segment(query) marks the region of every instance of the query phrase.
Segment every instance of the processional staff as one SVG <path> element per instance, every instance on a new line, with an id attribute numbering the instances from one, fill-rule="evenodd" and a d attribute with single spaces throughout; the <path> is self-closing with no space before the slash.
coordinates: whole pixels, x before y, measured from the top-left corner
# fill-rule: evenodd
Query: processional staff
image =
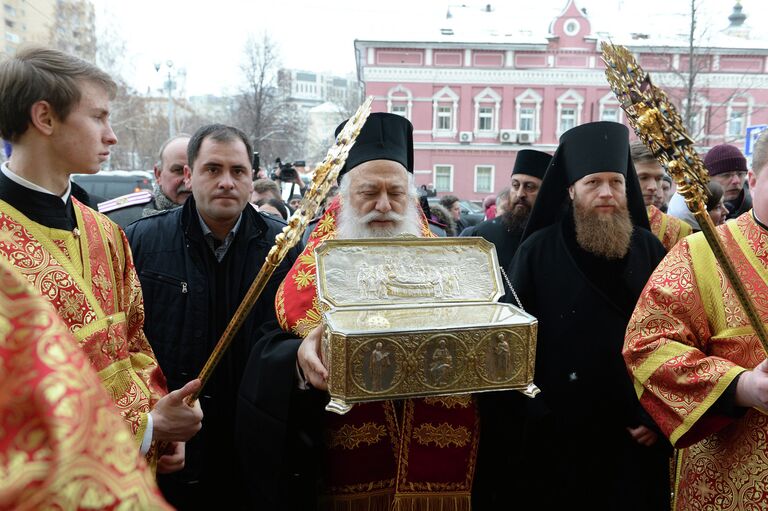
<path id="1" fill-rule="evenodd" d="M 668 171 L 678 186 L 678 191 L 684 198 L 687 206 L 696 219 L 712 251 L 734 289 L 735 293 L 764 348 L 768 354 L 768 333 L 757 313 L 755 306 L 729 257 L 706 209 L 709 177 L 702 161 L 694 149 L 694 142 L 687 133 L 680 116 L 664 91 L 652 83 L 649 75 L 641 68 L 632 54 L 625 47 L 602 42 L 602 58 L 606 65 L 606 75 L 611 87 L 636 134 Z"/>
<path id="2" fill-rule="evenodd" d="M 288 253 L 300 240 L 309 222 L 319 212 L 322 202 L 329 190 L 336 182 L 340 170 L 344 165 L 350 150 L 370 113 L 372 97 L 368 97 L 338 135 L 335 144 L 329 150 L 324 160 L 315 169 L 311 188 L 304 196 L 298 208 L 288 221 L 288 225 L 276 236 L 274 245 L 269 252 L 264 263 L 220 338 L 201 371 L 198 377 L 202 382 L 200 389 L 189 397 L 188 401 L 190 405 L 196 401 L 219 361 L 241 327 L 273 273 Z"/>

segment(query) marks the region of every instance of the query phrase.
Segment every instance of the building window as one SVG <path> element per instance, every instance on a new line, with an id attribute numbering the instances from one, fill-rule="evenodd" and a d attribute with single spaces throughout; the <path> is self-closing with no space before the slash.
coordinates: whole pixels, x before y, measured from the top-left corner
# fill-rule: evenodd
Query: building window
<path id="1" fill-rule="evenodd" d="M 479 107 L 478 112 L 478 131 L 493 131 L 493 123 L 494 111 L 493 107 Z"/>
<path id="2" fill-rule="evenodd" d="M 544 98 L 534 90 L 529 88 L 515 98 L 516 108 L 516 124 L 518 131 L 532 135 L 531 142 L 536 141 L 540 135 L 540 125 L 541 105 Z"/>
<path id="3" fill-rule="evenodd" d="M 13 21 L 6 19 L 5 20 L 5 26 L 8 28 L 13 28 L 15 24 Z"/>
<path id="4" fill-rule="evenodd" d="M 745 112 L 742 110 L 737 110 L 733 109 L 729 114 L 728 123 L 728 136 L 734 138 L 743 138 L 745 134 Z"/>
<path id="5" fill-rule="evenodd" d="M 410 119 L 412 106 L 412 95 L 410 91 L 401 85 L 398 85 L 388 91 L 387 98 L 387 106 L 388 112 L 403 116 L 404 117 Z"/>
<path id="6" fill-rule="evenodd" d="M 458 107 L 459 95 L 446 85 L 432 96 L 433 113 L 432 124 L 432 137 L 454 137 L 456 134 L 456 117 L 458 114 Z"/>
<path id="7" fill-rule="evenodd" d="M 407 117 L 407 105 L 405 104 L 393 104 L 390 109 L 390 113 L 392 113 L 405 117 Z"/>
<path id="8" fill-rule="evenodd" d="M 453 165 L 435 165 L 434 170 L 434 183 L 436 192 L 453 192 Z"/>
<path id="9" fill-rule="evenodd" d="M 494 170 L 494 166 L 475 166 L 475 176 L 474 191 L 478 193 L 493 193 Z"/>
<path id="10" fill-rule="evenodd" d="M 521 107 L 519 110 L 519 122 L 518 127 L 520 131 L 529 132 L 533 132 L 535 129 L 535 111 L 536 111 L 534 107 Z"/>
<path id="11" fill-rule="evenodd" d="M 6 32 L 5 37 L 7 41 L 18 44 L 20 40 L 19 36 L 10 32 Z"/>
<path id="12" fill-rule="evenodd" d="M 6 4 L 4 4 L 4 12 L 6 16 L 14 17 L 16 16 L 16 12 L 14 8 L 10 5 Z"/>
<path id="13" fill-rule="evenodd" d="M 453 118 L 452 111 L 452 107 L 449 105 L 438 105 L 437 110 L 437 130 L 442 131 L 450 131 L 453 129 L 452 118 Z"/>
<path id="14" fill-rule="evenodd" d="M 605 107 L 602 112 L 601 119 L 603 121 L 619 122 L 619 115 L 618 108 L 614 107 Z"/>
<path id="15" fill-rule="evenodd" d="M 560 134 L 576 126 L 576 108 L 566 108 L 561 108 L 559 127 Z"/>
<path id="16" fill-rule="evenodd" d="M 564 30 L 566 35 L 571 36 L 578 34 L 580 27 L 580 25 L 578 21 L 574 19 L 567 19 L 564 25 Z"/>

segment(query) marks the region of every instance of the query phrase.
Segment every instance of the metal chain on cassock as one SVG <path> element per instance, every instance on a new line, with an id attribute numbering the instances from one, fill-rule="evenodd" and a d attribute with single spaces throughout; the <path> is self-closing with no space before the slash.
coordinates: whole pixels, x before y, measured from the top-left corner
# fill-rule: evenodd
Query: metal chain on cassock
<path id="1" fill-rule="evenodd" d="M 189 397 L 188 404 L 194 404 L 221 358 L 239 330 L 274 272 L 289 252 L 300 241 L 309 222 L 320 210 L 322 203 L 331 187 L 336 183 L 338 175 L 361 129 L 369 115 L 373 98 L 368 97 L 346 124 L 337 137 L 334 145 L 329 150 L 324 160 L 315 168 L 312 184 L 294 213 L 288 220 L 288 225 L 276 236 L 274 245 L 269 252 L 265 261 L 198 376 L 202 383 L 200 389 Z"/>
<path id="2" fill-rule="evenodd" d="M 630 51 L 626 47 L 602 42 L 602 58 L 606 65 L 606 76 L 609 83 L 636 134 L 673 178 L 677 184 L 679 193 L 684 197 L 687 206 L 696 219 L 712 251 L 734 289 L 735 293 L 764 349 L 768 354 L 768 333 L 758 314 L 754 304 L 738 274 L 706 209 L 709 175 L 701 159 L 694 149 L 694 141 L 687 133 L 681 117 L 663 90 L 652 84 L 650 77 L 639 65 Z"/>
<path id="3" fill-rule="evenodd" d="M 511 291 L 514 298 L 518 306 L 521 310 L 525 312 L 525 310 L 521 303 L 521 302 L 514 288 L 511 283 L 510 279 L 509 279 L 505 270 L 500 267 L 501 275 Z"/>

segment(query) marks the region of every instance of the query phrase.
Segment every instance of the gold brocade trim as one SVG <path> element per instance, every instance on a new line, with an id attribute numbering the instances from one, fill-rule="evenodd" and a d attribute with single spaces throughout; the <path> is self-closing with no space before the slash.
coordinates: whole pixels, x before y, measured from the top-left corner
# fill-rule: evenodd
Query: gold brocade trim
<path id="1" fill-rule="evenodd" d="M 83 280 L 86 282 L 89 289 L 93 290 L 92 271 L 90 255 L 91 256 L 90 244 L 88 238 L 87 231 L 81 209 L 77 206 L 73 204 L 77 227 L 81 233 L 75 240 L 79 245 L 80 255 L 80 261 L 82 262 Z"/>
<path id="2" fill-rule="evenodd" d="M 347 450 L 355 449 L 361 444 L 374 445 L 387 435 L 385 426 L 371 422 L 366 422 L 359 426 L 348 424 L 344 424 L 337 430 L 328 432 L 328 443 L 330 448 L 340 447 Z"/>
<path id="3" fill-rule="evenodd" d="M 653 351 L 639 367 L 633 371 L 634 379 L 642 385 L 650 378 L 657 369 L 666 363 L 671 359 L 693 351 L 699 351 L 695 348 L 678 342 L 670 342 Z"/>
<path id="4" fill-rule="evenodd" d="M 106 329 L 113 325 L 119 325 L 128 321 L 124 312 L 118 312 L 118 313 L 100 318 L 85 325 L 79 329 L 72 332 L 74 336 L 80 343 L 95 333 L 101 330 Z"/>
<path id="5" fill-rule="evenodd" d="M 342 495 L 324 496 L 320 498 L 320 504 L 319 509 L 323 511 L 391 511 L 394 497 L 392 487 L 387 489 L 363 493 L 357 493 L 353 495 Z"/>
<path id="6" fill-rule="evenodd" d="M 392 507 L 392 511 L 471 511 L 471 495 L 467 492 L 442 492 L 440 493 L 422 494 L 418 493 L 411 494 L 397 493 Z"/>
<path id="7" fill-rule="evenodd" d="M 87 213 L 92 216 L 91 220 L 95 223 L 100 234 L 100 238 L 106 258 L 107 263 L 111 266 L 112 263 L 110 255 L 111 253 L 109 240 L 114 238 L 108 236 L 103 224 L 99 220 L 91 211 Z M 111 285 L 112 305 L 112 310 L 119 310 L 118 284 L 116 280 L 116 274 L 113 268 L 109 268 L 110 270 L 108 273 Z M 87 240 L 88 236 L 81 236 L 82 239 Z M 92 272 L 88 271 L 87 275 L 93 275 Z M 79 207 L 75 209 L 81 212 Z M 90 264 L 90 258 L 86 258 L 89 260 L 88 264 Z M 115 243 L 121 245 L 123 243 Z"/>
<path id="8" fill-rule="evenodd" d="M 768 282 L 768 273 L 763 265 L 757 257 L 753 249 L 749 245 L 747 240 L 736 222 L 727 222 L 727 227 L 730 231 L 735 241 L 752 268 L 757 272 L 763 282 Z"/>
<path id="9" fill-rule="evenodd" d="M 432 396 L 424 398 L 425 403 L 434 406 L 442 406 L 448 409 L 456 407 L 459 408 L 468 408 L 472 403 L 472 396 L 468 394 L 461 395 L 460 393 L 455 395 L 445 396 Z"/>
<path id="10" fill-rule="evenodd" d="M 645 390 L 643 384 L 633 377 L 632 382 L 633 380 L 633 385 L 635 393 L 638 399 L 639 400 L 642 396 Z"/>
<path id="11" fill-rule="evenodd" d="M 742 336 L 755 335 L 755 330 L 751 325 L 749 326 L 744 326 L 732 328 L 728 328 L 712 336 L 710 340 L 721 340 L 730 338 L 738 336 Z"/>
<path id="12" fill-rule="evenodd" d="M 687 238 L 691 260 L 692 272 L 700 291 L 702 303 L 709 319 L 710 331 L 716 333 L 723 330 L 727 327 L 725 316 L 725 307 L 720 278 L 720 268 L 712 251 L 702 233 L 698 233 Z"/>
<path id="13" fill-rule="evenodd" d="M 282 281 L 278 287 L 276 295 L 275 304 L 275 310 L 277 319 L 280 326 L 283 330 L 289 330 L 287 323 L 286 317 L 285 302 L 284 289 L 285 281 Z"/>
<path id="14" fill-rule="evenodd" d="M 454 445 L 456 447 L 464 447 L 471 440 L 471 434 L 468 429 L 463 426 L 454 427 L 447 423 L 441 423 L 436 426 L 428 423 L 420 425 L 413 430 L 413 436 L 420 445 L 427 445 L 433 442 L 437 447 L 444 448 Z"/>
<path id="15" fill-rule="evenodd" d="M 668 219 L 665 214 L 664 216 L 663 213 L 660 218 L 660 228 L 659 237 L 660 241 L 664 242 L 664 238 L 667 233 L 668 223 Z"/>
<path id="16" fill-rule="evenodd" d="M 4 214 L 28 231 L 32 237 L 32 241 L 39 243 L 64 269 L 72 278 L 79 291 L 83 293 L 97 316 L 105 316 L 99 302 L 96 298 L 90 285 L 76 269 L 71 261 L 53 241 L 48 237 L 44 235 L 38 225 L 7 203 L 7 202 L 0 200 L 0 213 Z"/>
<path id="17" fill-rule="evenodd" d="M 747 369 L 737 366 L 733 366 L 726 374 L 719 378 L 713 389 L 700 404 L 686 416 L 681 425 L 676 428 L 670 436 L 670 441 L 674 447 L 677 442 L 704 414 L 720 397 L 733 380 Z"/>

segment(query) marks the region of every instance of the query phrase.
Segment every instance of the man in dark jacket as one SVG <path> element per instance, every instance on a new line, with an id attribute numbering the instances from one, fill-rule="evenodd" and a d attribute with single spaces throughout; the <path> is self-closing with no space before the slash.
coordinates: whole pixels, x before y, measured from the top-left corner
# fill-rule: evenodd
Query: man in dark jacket
<path id="1" fill-rule="evenodd" d="M 704 164 L 712 180 L 720 184 L 724 191 L 724 201 L 728 212 L 727 219 L 736 218 L 753 207 L 750 191 L 746 185 L 747 167 L 747 160 L 737 147 L 727 144 L 720 144 L 709 150 L 704 159 Z"/>
<path id="2" fill-rule="evenodd" d="M 251 147 L 245 135 L 239 129 L 215 124 L 201 127 L 189 141 L 185 179 L 193 194 L 182 207 L 139 220 L 126 229 L 144 294 L 146 319 L 145 332 L 168 380 L 169 389 L 173 390 L 198 374 L 259 270 L 276 236 L 286 224 L 255 211 L 248 202 L 252 187 Z M 274 300 L 277 287 L 296 258 L 297 251 L 293 251 L 278 268 L 202 392 L 201 404 L 206 413 L 206 420 L 201 431 L 186 447 L 186 464 L 182 471 L 158 477 L 160 486 L 167 500 L 179 509 L 240 509 L 243 504 L 241 479 L 233 436 L 236 393 L 252 346 L 261 335 L 261 324 L 275 319 Z"/>

